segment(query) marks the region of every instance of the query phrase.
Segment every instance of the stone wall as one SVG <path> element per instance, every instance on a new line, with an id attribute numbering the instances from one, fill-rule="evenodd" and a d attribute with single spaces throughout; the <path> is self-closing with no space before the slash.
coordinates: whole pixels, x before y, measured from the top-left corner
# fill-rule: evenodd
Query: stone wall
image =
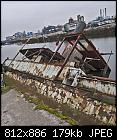
<path id="1" fill-rule="evenodd" d="M 21 82 L 21 83 L 36 89 L 39 94 L 43 94 L 43 95 L 53 99 L 57 101 L 59 103 L 63 104 L 67 104 L 71 107 L 75 109 L 77 109 L 85 113 L 85 114 L 94 116 L 94 118 L 99 120 L 105 124 L 111 125 L 115 125 L 116 117 L 116 109 L 114 105 L 110 105 L 99 101 L 92 98 L 86 96 L 80 92 L 78 88 L 71 88 L 70 86 L 66 86 L 59 83 L 47 80 L 35 78 L 31 78 L 31 77 L 25 74 L 21 74 L 20 72 L 11 72 L 7 71 L 6 74 L 7 75 L 12 78 Z"/>

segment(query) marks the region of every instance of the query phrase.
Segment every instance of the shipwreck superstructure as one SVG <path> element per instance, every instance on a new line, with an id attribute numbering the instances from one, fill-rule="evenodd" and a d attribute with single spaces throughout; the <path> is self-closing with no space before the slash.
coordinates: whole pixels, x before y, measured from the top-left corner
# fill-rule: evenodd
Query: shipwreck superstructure
<path id="1" fill-rule="evenodd" d="M 35 87 L 38 92 L 45 95 L 49 97 L 56 98 L 57 102 L 66 103 L 74 108 L 79 109 L 85 113 L 91 115 L 93 114 L 96 118 L 100 120 L 104 123 L 111 124 L 115 124 L 115 110 L 114 103 L 115 105 L 116 86 L 115 81 L 108 78 L 109 74 L 111 70 L 110 68 L 102 56 L 90 40 L 82 33 L 71 33 L 66 35 L 58 46 L 55 52 L 52 51 L 48 48 L 34 48 L 24 49 L 24 45 L 22 48 L 13 59 L 6 59 L 3 64 L 3 66 L 7 74 L 8 75 L 16 80 L 18 80 L 22 83 L 28 85 L 34 83 L 33 87 Z M 95 107 L 98 111 L 102 108 L 106 111 L 107 115 L 101 114 L 96 112 Z M 94 91 L 91 94 L 86 92 L 80 93 L 80 89 L 87 89 Z M 22 60 L 15 60 L 19 53 L 23 54 Z M 59 49 L 64 46 L 63 45 L 65 43 L 63 51 L 59 53 Z M 88 109 L 89 105 L 91 108 Z M 109 98 L 109 103 L 108 101 Z"/>
<path id="2" fill-rule="evenodd" d="M 71 64 L 75 69 L 79 68 L 87 75 L 92 75 L 99 76 L 108 77 L 111 70 L 110 68 L 99 52 L 96 49 L 92 42 L 88 40 L 84 34 L 72 34 L 68 35 L 62 40 L 60 44 L 57 48 L 55 52 L 52 51 L 48 48 L 36 48 L 22 49 L 18 51 L 23 54 L 26 57 L 24 57 L 20 60 L 14 60 L 16 59 L 10 60 L 10 59 L 5 62 L 6 65 L 6 62 L 8 67 L 14 68 L 18 70 L 18 67 L 22 66 L 23 68 L 23 64 L 28 64 L 28 62 L 36 64 L 37 63 L 40 65 L 45 65 L 45 66 L 44 70 L 48 69 L 48 65 L 50 69 L 54 66 L 57 70 L 56 73 L 52 79 L 54 80 L 58 78 L 59 79 L 60 74 L 63 73 L 63 72 L 66 67 L 67 66 Z M 64 42 L 67 44 L 64 48 L 63 52 L 61 54 L 58 52 L 60 48 Z M 81 44 L 80 38 L 85 40 L 86 44 L 82 43 Z M 29 72 L 30 73 L 31 68 L 30 66 Z M 42 69 L 42 74 L 44 72 Z M 41 71 L 38 73 L 39 75 L 41 72 Z M 36 68 L 35 69 L 33 72 L 35 72 Z M 37 68 L 38 70 L 40 69 L 38 68 Z M 43 77 L 45 76 L 43 75 L 42 75 Z M 47 74 L 46 77 L 47 79 Z M 26 59 L 27 57 L 27 61 Z"/>

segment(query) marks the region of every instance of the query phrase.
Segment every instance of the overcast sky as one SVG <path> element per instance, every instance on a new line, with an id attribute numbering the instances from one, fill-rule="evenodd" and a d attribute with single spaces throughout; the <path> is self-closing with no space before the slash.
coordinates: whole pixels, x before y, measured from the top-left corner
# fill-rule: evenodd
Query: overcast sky
<path id="1" fill-rule="evenodd" d="M 23 32 L 25 30 L 27 33 L 28 31 L 37 32 L 38 30 L 42 31 L 41 30 L 44 26 L 53 25 L 63 24 L 67 22 L 68 22 L 69 17 L 74 17 L 72 18 L 76 19 L 76 16 L 80 14 L 81 15 L 85 17 L 85 19 L 86 23 L 91 20 L 95 19 L 98 15 L 99 17 L 99 10 L 102 9 L 107 8 L 107 14 L 108 16 L 112 16 L 115 15 L 116 7 L 116 1 L 60 1 L 62 2 L 58 1 L 2 1 L 1 4 L 1 27 L 2 31 L 1 38 L 4 39 L 5 39 L 6 36 L 12 35 L 16 32 L 20 32 L 19 31 Z"/>

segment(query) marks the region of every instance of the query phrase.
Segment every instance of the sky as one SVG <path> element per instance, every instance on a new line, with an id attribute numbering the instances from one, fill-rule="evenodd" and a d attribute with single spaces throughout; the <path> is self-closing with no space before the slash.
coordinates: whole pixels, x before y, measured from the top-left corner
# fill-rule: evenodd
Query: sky
<path id="1" fill-rule="evenodd" d="M 85 19 L 86 23 L 94 19 L 99 16 L 99 12 L 101 8 L 102 9 L 107 8 L 107 14 L 108 16 L 112 16 L 116 14 L 116 1 L 1 1 L 1 39 L 3 40 L 8 36 L 12 35 L 17 32 L 23 32 L 24 30 L 27 32 L 31 32 L 29 31 L 36 32 L 39 30 L 41 31 L 44 26 L 53 25 L 62 25 L 66 23 L 70 17 L 74 18 L 75 20 L 77 15 L 81 15 L 85 17 Z"/>

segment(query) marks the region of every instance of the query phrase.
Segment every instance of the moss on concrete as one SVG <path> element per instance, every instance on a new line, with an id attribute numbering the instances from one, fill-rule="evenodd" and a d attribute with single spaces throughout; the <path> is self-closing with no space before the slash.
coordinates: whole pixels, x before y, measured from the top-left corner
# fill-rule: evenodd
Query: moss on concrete
<path id="1" fill-rule="evenodd" d="M 10 87 L 5 85 L 3 86 L 1 86 L 1 88 L 2 94 L 7 93 L 10 89 Z"/>
<path id="2" fill-rule="evenodd" d="M 55 109 L 48 107 L 50 106 L 45 105 L 43 101 L 37 98 L 35 98 L 30 96 L 26 99 L 31 103 L 34 103 L 36 105 L 34 109 L 35 110 L 39 109 L 40 110 L 45 110 L 52 114 L 53 114 L 58 117 L 64 120 L 70 124 L 73 125 L 77 125 L 78 124 L 77 121 L 76 121 L 73 119 L 67 116 L 60 113 Z"/>

